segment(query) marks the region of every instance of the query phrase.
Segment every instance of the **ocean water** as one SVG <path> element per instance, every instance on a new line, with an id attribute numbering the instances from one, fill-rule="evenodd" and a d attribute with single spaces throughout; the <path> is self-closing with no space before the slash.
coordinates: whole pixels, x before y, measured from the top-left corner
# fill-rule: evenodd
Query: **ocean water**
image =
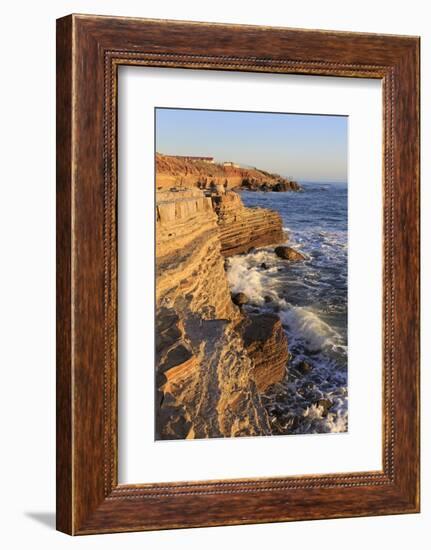
<path id="1" fill-rule="evenodd" d="M 274 312 L 279 315 L 288 338 L 290 356 L 287 376 L 284 382 L 273 387 L 263 399 L 271 420 L 274 434 L 346 432 L 348 427 L 348 399 L 347 384 L 348 362 L 347 331 L 347 256 L 348 252 L 347 231 L 347 184 L 303 184 L 304 191 L 299 193 L 241 192 L 242 200 L 247 207 L 266 207 L 280 212 L 287 237 L 286 243 L 306 256 L 306 261 L 291 262 L 277 258 L 272 247 L 257 249 L 247 254 L 231 257 L 227 263 L 228 279 L 232 292 L 245 292 L 250 299 L 245 309 L 254 312 Z"/>

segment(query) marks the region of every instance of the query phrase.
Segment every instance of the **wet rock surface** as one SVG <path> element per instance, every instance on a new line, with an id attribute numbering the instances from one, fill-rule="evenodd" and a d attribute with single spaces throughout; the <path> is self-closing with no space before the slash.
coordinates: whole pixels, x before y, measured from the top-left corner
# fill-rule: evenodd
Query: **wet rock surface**
<path id="1" fill-rule="evenodd" d="M 305 256 L 296 250 L 290 247 L 286 246 L 279 246 L 274 249 L 275 254 L 279 257 L 279 258 L 291 261 L 301 261 L 306 259 Z"/>
<path id="2" fill-rule="evenodd" d="M 235 305 L 241 306 L 247 304 L 249 300 L 247 295 L 244 293 L 240 292 L 232 295 L 232 300 Z"/>
<path id="3" fill-rule="evenodd" d="M 309 374 L 312 369 L 311 365 L 305 361 L 301 361 L 296 365 L 296 369 L 302 374 Z"/>

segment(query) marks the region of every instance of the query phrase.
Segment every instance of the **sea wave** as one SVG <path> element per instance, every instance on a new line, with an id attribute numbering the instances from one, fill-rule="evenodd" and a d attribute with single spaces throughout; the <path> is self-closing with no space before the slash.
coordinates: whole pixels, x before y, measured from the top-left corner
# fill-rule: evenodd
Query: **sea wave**
<path id="1" fill-rule="evenodd" d="M 264 305 L 264 295 L 269 283 L 268 278 L 264 273 L 258 271 L 258 269 L 251 269 L 247 256 L 234 256 L 228 260 L 228 268 L 227 272 L 228 280 L 231 289 L 234 293 L 245 292 L 250 300 L 257 305 Z M 264 254 L 261 252 L 262 260 L 263 261 Z"/>
<path id="2" fill-rule="evenodd" d="M 306 350 L 313 352 L 324 350 L 330 348 L 332 349 L 342 345 L 343 341 L 341 335 L 328 324 L 320 318 L 318 314 L 305 307 L 294 306 L 281 310 L 279 313 L 282 323 L 285 327 L 291 336 L 295 339 L 295 343 L 299 343 L 303 345 Z"/>
<path id="3" fill-rule="evenodd" d="M 243 292 L 248 296 L 250 307 L 257 306 L 262 307 L 266 310 L 275 308 L 278 312 L 283 325 L 286 331 L 291 338 L 291 344 L 300 344 L 306 349 L 313 352 L 330 348 L 343 347 L 343 338 L 339 333 L 320 317 L 318 312 L 308 307 L 294 305 L 290 304 L 282 294 L 284 289 L 283 271 L 285 268 L 273 265 L 276 257 L 272 249 L 261 249 L 245 255 L 234 256 L 227 261 L 227 275 L 229 284 L 233 293 Z M 324 281 L 314 281 L 311 275 L 295 283 L 299 287 L 303 287 L 306 292 L 311 291 L 315 285 L 322 287 L 332 286 Z"/>

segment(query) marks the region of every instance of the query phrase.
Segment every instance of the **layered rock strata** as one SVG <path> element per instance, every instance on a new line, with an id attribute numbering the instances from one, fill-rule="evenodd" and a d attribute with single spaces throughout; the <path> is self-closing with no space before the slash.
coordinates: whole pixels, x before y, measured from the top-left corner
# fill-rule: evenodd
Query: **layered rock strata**
<path id="1" fill-rule="evenodd" d="M 250 249 L 284 242 L 286 238 L 282 228 L 282 220 L 278 213 L 268 209 L 260 208 L 245 208 L 240 197 L 235 191 L 219 192 L 211 196 L 214 209 L 217 214 L 220 233 L 221 251 L 224 257 L 242 253 L 247 253 Z"/>
<path id="2" fill-rule="evenodd" d="M 243 332 L 243 339 L 246 350 L 253 363 L 253 368 L 252 377 L 255 382 L 259 392 L 263 392 L 271 386 L 284 378 L 288 357 L 287 337 L 284 331 L 279 317 L 273 314 L 263 314 L 261 315 L 251 315 L 244 321 Z"/>
<path id="3" fill-rule="evenodd" d="M 219 220 L 212 197 L 206 197 L 198 188 L 179 191 L 157 192 L 156 218 L 156 439 L 222 437 L 271 434 L 269 420 L 261 401 L 261 393 L 269 384 L 282 380 L 287 360 L 287 341 L 281 337 L 276 319 L 262 319 L 262 332 L 258 334 L 259 320 L 257 316 L 249 319 L 232 301 L 224 267 Z M 265 355 L 271 360 L 265 364 Z"/>

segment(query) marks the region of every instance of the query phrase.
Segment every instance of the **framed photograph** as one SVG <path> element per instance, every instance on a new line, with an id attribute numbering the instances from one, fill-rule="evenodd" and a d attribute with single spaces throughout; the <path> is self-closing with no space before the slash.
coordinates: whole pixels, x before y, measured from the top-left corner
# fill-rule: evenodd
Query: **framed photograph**
<path id="1" fill-rule="evenodd" d="M 57 528 L 69 535 L 419 512 L 419 37 L 77 15 L 57 20 Z"/>

